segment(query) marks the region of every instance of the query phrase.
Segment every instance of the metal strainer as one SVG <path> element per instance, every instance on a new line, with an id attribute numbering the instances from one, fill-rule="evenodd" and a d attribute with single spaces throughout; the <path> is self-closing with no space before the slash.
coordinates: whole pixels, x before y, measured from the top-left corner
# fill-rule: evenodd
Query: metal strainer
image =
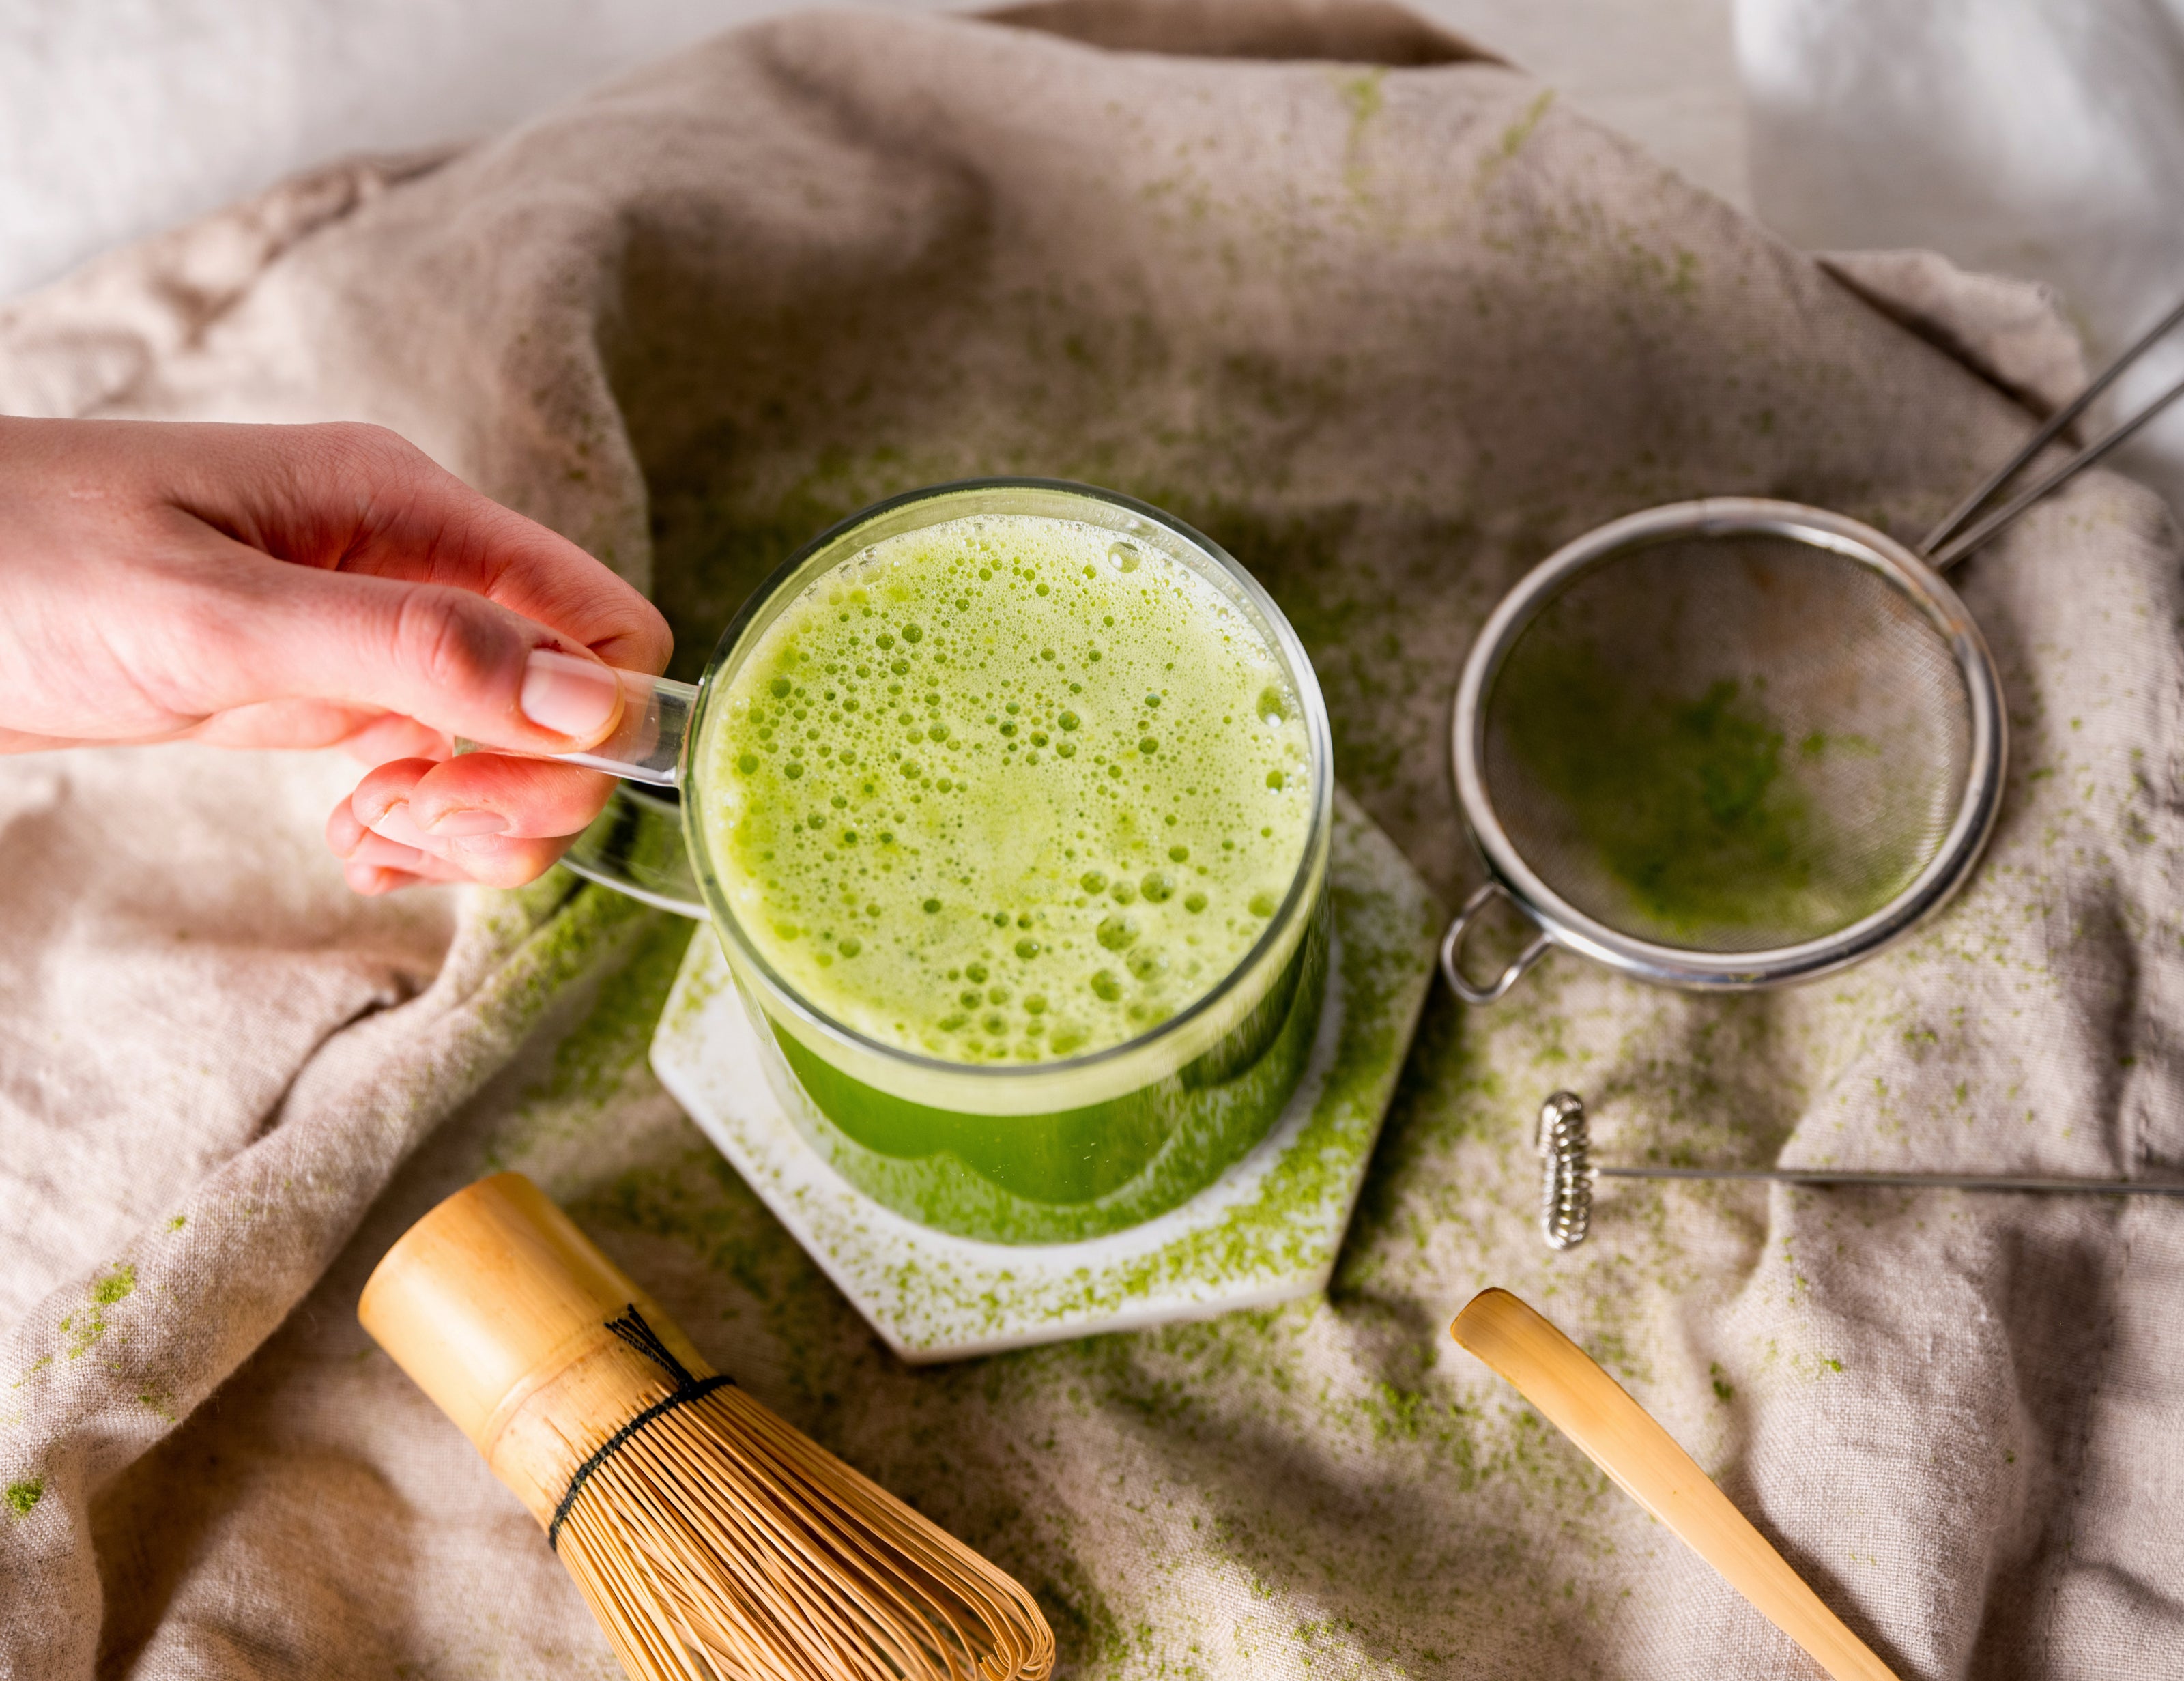
<path id="1" fill-rule="evenodd" d="M 2184 381 L 1969 530 L 1972 515 L 2184 314 L 2181 303 L 2059 412 L 1914 550 L 1858 520 L 1796 503 L 1746 498 L 1707 498 L 1638 512 L 1584 535 L 1540 564 L 1499 604 L 1469 652 L 1455 702 L 1451 742 L 1457 799 L 1490 877 L 1454 919 L 1441 944 L 1441 965 L 1458 997 L 1475 1005 L 1496 1000 L 1551 947 L 1559 945 L 1646 980 L 1700 989 L 1751 989 L 1808 979 L 1852 963 L 1900 938 L 1947 902 L 1975 866 L 1998 813 L 2006 759 L 2006 717 L 1995 663 L 1965 607 L 1940 572 L 2000 532 L 2036 502 L 2112 450 L 2184 392 Z M 1497 898 L 1535 924 L 1538 933 L 1489 983 L 1473 983 L 1461 965 L 1465 934 Z"/>

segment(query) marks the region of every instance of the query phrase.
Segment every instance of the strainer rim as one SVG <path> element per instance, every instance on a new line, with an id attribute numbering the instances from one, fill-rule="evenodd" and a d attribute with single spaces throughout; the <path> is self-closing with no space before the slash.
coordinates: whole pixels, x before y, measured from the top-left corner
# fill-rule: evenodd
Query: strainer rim
<path id="1" fill-rule="evenodd" d="M 1831 973 L 1902 938 L 1941 908 L 1963 884 L 1983 850 L 1998 815 L 2007 752 L 2006 715 L 1993 658 L 1964 604 L 1941 575 L 1915 551 L 1863 521 L 1826 509 L 1780 499 L 1737 497 L 1695 499 L 1641 510 L 1583 533 L 1540 562 L 1501 598 L 1468 654 L 1452 708 L 1451 747 L 1457 800 L 1468 832 L 1490 875 L 1552 943 L 1639 978 L 1694 989 L 1746 990 L 1786 984 Z M 1869 566 L 1917 606 L 1947 644 L 1965 686 L 1971 715 L 1964 792 L 1941 843 L 1918 876 L 1880 908 L 1847 927 L 1812 940 L 1750 952 L 1713 951 L 1673 946 L 1623 933 L 1579 909 L 1551 888 L 1524 861 L 1501 823 L 1484 776 L 1485 697 L 1518 637 L 1569 582 L 1622 553 L 1692 536 L 1765 535 L 1820 548 Z"/>

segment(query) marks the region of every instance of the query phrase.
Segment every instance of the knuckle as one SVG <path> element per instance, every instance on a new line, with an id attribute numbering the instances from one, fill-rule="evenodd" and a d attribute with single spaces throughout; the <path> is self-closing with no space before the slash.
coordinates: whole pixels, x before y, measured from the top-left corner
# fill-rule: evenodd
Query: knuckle
<path id="1" fill-rule="evenodd" d="M 354 506 L 366 526 L 387 509 L 407 504 L 427 480 L 439 470 L 425 454 L 391 429 L 371 423 L 340 421 L 308 426 L 309 447 L 296 453 L 297 470 L 304 485 L 332 489 Z"/>
<path id="2" fill-rule="evenodd" d="M 393 653 L 396 665 L 429 691 L 473 699 L 498 685 L 508 662 L 507 638 L 485 602 L 466 593 L 447 587 L 424 585 L 406 592 L 394 618 Z"/>
<path id="3" fill-rule="evenodd" d="M 374 423 L 356 421 L 334 421 L 311 427 L 317 446 L 331 464 L 367 477 L 379 477 L 387 471 L 414 468 L 427 460 L 422 453 L 392 429 Z"/>
<path id="4" fill-rule="evenodd" d="M 354 853 L 361 838 L 365 826 L 354 811 L 351 801 L 345 798 L 330 813 L 324 828 L 324 838 L 328 849 L 336 857 L 346 860 Z"/>

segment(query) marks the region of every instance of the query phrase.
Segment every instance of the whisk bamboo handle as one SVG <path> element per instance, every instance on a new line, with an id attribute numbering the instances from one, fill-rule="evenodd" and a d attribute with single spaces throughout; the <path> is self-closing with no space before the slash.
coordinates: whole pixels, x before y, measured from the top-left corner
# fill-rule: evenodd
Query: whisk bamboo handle
<path id="1" fill-rule="evenodd" d="M 1764 1616 L 1806 1650 L 1836 1681 L 1897 1681 L 1892 1672 L 1838 1619 L 1653 1418 L 1569 1339 L 1519 1299 L 1497 1288 L 1475 1295 L 1451 1326 L 1453 1339 L 1510 1383 L 1630 1495 L 1701 1556 Z"/>
<path id="2" fill-rule="evenodd" d="M 465 1433 L 499 1478 L 549 1528 L 577 1470 L 619 1423 L 671 1397 L 678 1387 L 673 1374 L 606 1328 L 632 1305 L 694 1380 L 712 1378 L 712 1370 L 658 1305 L 600 1253 L 565 1214 L 521 1174 L 503 1173 L 476 1183 L 440 1203 L 394 1245 L 369 1279 L 358 1308 L 364 1328 Z"/>
<path id="3" fill-rule="evenodd" d="M 1046 1681 L 1055 1660 L 1054 1636 L 1030 1594 L 1005 1572 L 792 1428 L 705 1363 L 671 1319 L 526 1179 L 511 1172 L 478 1182 L 441 1203 L 394 1245 L 367 1283 L 358 1311 L 366 1329 L 463 1431 L 538 1519 L 633 1681 Z"/>

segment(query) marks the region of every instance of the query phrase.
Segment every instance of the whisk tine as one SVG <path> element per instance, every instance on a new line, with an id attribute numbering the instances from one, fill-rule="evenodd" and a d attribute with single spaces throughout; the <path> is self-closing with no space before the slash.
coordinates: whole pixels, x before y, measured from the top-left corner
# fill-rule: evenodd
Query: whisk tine
<path id="1" fill-rule="evenodd" d="M 562 1556 L 636 1673 L 694 1681 L 972 1680 L 988 1675 L 1039 1681 L 1051 1667 L 1050 1635 L 1022 1589 L 821 1449 L 797 1436 L 740 1390 L 723 1388 L 668 1416 L 602 1466 L 588 1481 L 562 1528 Z M 823 1494 L 811 1478 L 827 1473 Z"/>

